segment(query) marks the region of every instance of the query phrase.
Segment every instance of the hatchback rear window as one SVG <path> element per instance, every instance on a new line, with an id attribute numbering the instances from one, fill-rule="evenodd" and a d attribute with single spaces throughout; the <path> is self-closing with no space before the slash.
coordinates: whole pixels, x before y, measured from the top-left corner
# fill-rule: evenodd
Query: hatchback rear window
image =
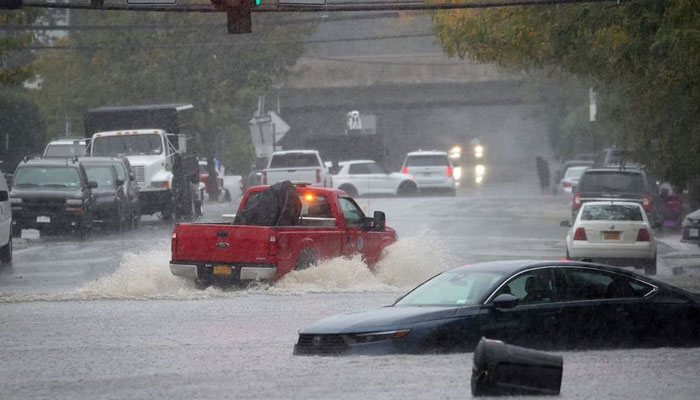
<path id="1" fill-rule="evenodd" d="M 640 193 L 644 192 L 644 186 L 642 176 L 638 173 L 629 173 L 613 171 L 607 172 L 584 173 L 580 182 L 580 192 L 617 193 Z"/>
<path id="2" fill-rule="evenodd" d="M 643 221 L 642 213 L 638 205 L 627 205 L 611 204 L 609 205 L 586 205 L 582 211 L 581 220 L 594 221 Z"/>
<path id="3" fill-rule="evenodd" d="M 293 153 L 291 154 L 281 154 L 273 156 L 270 163 L 270 168 L 278 168 L 301 167 L 316 167 L 320 165 L 316 154 L 310 153 Z"/>
<path id="4" fill-rule="evenodd" d="M 448 160 L 446 155 L 416 155 L 412 156 L 408 156 L 406 159 L 405 166 L 409 167 L 412 166 L 448 166 L 449 164 Z"/>

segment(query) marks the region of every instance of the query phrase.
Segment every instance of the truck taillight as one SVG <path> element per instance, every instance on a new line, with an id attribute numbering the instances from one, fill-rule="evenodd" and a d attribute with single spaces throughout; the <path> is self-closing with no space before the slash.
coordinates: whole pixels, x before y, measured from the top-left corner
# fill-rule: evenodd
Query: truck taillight
<path id="1" fill-rule="evenodd" d="M 652 208 L 652 200 L 651 196 L 647 195 L 644 195 L 643 198 L 642 205 L 644 209 L 646 212 L 650 212 Z"/>
<path id="2" fill-rule="evenodd" d="M 586 241 L 587 239 L 586 233 L 584 228 L 582 227 L 580 227 L 576 229 L 573 240 L 575 240 Z"/>
<path id="3" fill-rule="evenodd" d="M 268 172 L 264 171 L 262 173 L 262 185 L 266 185 L 268 184 L 267 181 L 267 173 Z"/>
<path id="4" fill-rule="evenodd" d="M 275 256 L 277 253 L 278 247 L 277 240 L 276 236 L 270 234 L 269 238 L 268 255 L 271 256 Z"/>
<path id="5" fill-rule="evenodd" d="M 572 183 L 567 181 L 562 181 L 562 183 L 561 183 L 563 187 L 571 187 L 572 185 Z"/>
<path id="6" fill-rule="evenodd" d="M 453 170 L 451 166 L 448 165 L 446 168 L 446 176 L 449 178 L 451 178 L 453 174 Z"/>
<path id="7" fill-rule="evenodd" d="M 322 170 L 318 169 L 316 171 L 316 183 L 321 183 L 321 171 Z"/>
<path id="8" fill-rule="evenodd" d="M 404 166 L 406 167 L 403 167 L 402 172 L 404 174 L 408 174 L 409 172 L 408 167 Z"/>
<path id="9" fill-rule="evenodd" d="M 171 239 L 171 252 L 173 256 L 174 256 L 177 249 L 177 233 L 174 231 L 173 231 Z"/>
<path id="10" fill-rule="evenodd" d="M 572 208 L 573 210 L 577 210 L 581 205 L 581 195 L 578 193 L 574 195 L 573 200 L 573 204 Z"/>
<path id="11" fill-rule="evenodd" d="M 645 228 L 640 228 L 638 232 L 637 238 L 636 241 L 641 242 L 646 242 L 650 241 L 650 236 L 649 231 Z"/>

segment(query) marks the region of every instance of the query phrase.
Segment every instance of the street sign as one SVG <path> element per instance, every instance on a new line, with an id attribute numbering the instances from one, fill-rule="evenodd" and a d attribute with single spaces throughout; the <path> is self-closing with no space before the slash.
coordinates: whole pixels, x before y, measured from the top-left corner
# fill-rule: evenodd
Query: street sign
<path id="1" fill-rule="evenodd" d="M 254 116 L 248 123 L 258 125 L 270 123 L 272 121 L 272 117 L 268 114 L 266 114 L 262 115 Z"/>
<path id="2" fill-rule="evenodd" d="M 175 5 L 177 4 L 177 0 L 126 0 L 127 4 L 134 5 Z"/>
<path id="3" fill-rule="evenodd" d="M 319 6 L 324 5 L 326 4 L 326 0 L 278 0 L 278 4 L 281 5 L 310 5 Z"/>

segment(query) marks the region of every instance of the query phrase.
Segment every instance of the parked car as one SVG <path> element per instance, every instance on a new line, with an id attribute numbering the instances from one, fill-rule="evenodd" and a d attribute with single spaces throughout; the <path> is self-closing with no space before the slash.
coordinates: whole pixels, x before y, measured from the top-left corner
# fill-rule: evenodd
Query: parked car
<path id="1" fill-rule="evenodd" d="M 262 171 L 262 185 L 271 185 L 282 181 L 300 182 L 307 182 L 316 187 L 333 187 L 332 178 L 327 168 L 323 162 L 318 151 L 312 150 L 275 151 L 271 156 L 267 168 Z"/>
<path id="2" fill-rule="evenodd" d="M 58 139 L 50 141 L 46 146 L 42 157 L 57 157 L 61 158 L 70 157 L 76 157 L 83 156 L 85 153 L 87 145 L 86 139 L 82 138 L 68 138 L 64 139 Z"/>
<path id="3" fill-rule="evenodd" d="M 393 305 L 362 312 L 355 312 L 328 317 L 311 323 L 300 329 L 294 353 L 300 355 L 346 355 L 472 351 L 483 336 L 516 345 L 547 349 L 616 348 L 634 346 L 680 346 L 697 345 L 700 331 L 700 298 L 696 295 L 641 275 L 614 267 L 588 263 L 565 261 L 531 261 L 516 260 L 486 262 L 450 269 L 428 280 L 397 300 Z"/>
<path id="4" fill-rule="evenodd" d="M 647 275 L 656 275 L 657 253 L 657 248 L 653 229 L 641 205 L 635 202 L 604 201 L 606 202 L 588 202 L 582 206 L 572 226 L 568 221 L 562 221 L 562 226 L 571 226 L 566 238 L 566 259 L 591 261 L 620 266 L 633 266 L 637 268 L 643 268 Z"/>
<path id="5" fill-rule="evenodd" d="M 572 189 L 577 185 L 580 178 L 583 173 L 589 166 L 573 166 L 567 168 L 561 180 L 559 181 L 558 186 L 559 190 L 566 193 L 572 193 Z"/>
<path id="6" fill-rule="evenodd" d="M 92 226 L 95 198 L 92 191 L 97 188 L 97 182 L 88 180 L 87 174 L 81 161 L 69 159 L 32 159 L 21 162 L 16 168 L 10 193 L 10 199 L 13 217 L 12 222 L 12 236 L 20 237 L 22 229 L 37 229 L 41 231 L 54 230 L 66 230 L 77 231 L 85 238 Z"/>
<path id="7" fill-rule="evenodd" d="M 582 174 L 574 191 L 572 206 L 572 218 L 575 218 L 582 204 L 591 201 L 609 200 L 638 202 L 642 205 L 652 226 L 659 227 L 663 224 L 663 205 L 660 198 L 658 188 L 655 181 L 649 178 L 645 171 L 638 169 L 600 168 L 588 168 Z"/>
<path id="8" fill-rule="evenodd" d="M 381 257 L 383 249 L 396 241 L 396 232 L 385 225 L 385 215 L 381 212 L 375 212 L 373 217 L 367 217 L 353 199 L 344 192 L 333 189 L 311 187 L 304 185 L 291 186 L 289 195 L 298 199 L 300 209 L 297 215 L 293 215 L 293 199 L 282 197 L 279 191 L 282 183 L 269 188 L 265 186 L 251 187 L 244 195 L 233 223 L 183 223 L 175 226 L 172 236 L 172 257 L 170 263 L 171 272 L 175 275 L 192 279 L 204 285 L 214 282 L 229 283 L 277 279 L 291 271 L 305 269 L 321 260 L 342 256 L 360 255 L 369 266 L 373 267 Z M 280 223 L 283 214 L 288 220 Z"/>
<path id="9" fill-rule="evenodd" d="M 414 179 L 411 175 L 400 173 L 392 173 L 386 170 L 383 166 L 372 160 L 354 160 L 339 163 L 339 169 L 337 173 L 333 175 L 333 183 L 335 188 L 345 191 L 351 196 L 378 194 L 389 195 L 411 195 L 416 194 L 418 189 Z"/>
<path id="10" fill-rule="evenodd" d="M 688 214 L 684 219 L 682 223 L 682 241 L 688 243 L 692 243 L 700 245 L 700 209 Z"/>
<path id="11" fill-rule="evenodd" d="M 134 203 L 129 199 L 128 185 L 133 181 L 120 178 L 118 170 L 122 170 L 123 162 L 119 158 L 103 157 L 85 157 L 81 159 L 89 179 L 99 184 L 93 191 L 95 202 L 93 213 L 93 219 L 104 224 L 109 224 L 119 231 L 134 225 L 134 218 L 140 218 L 140 214 L 134 215 L 137 210 Z"/>
<path id="12" fill-rule="evenodd" d="M 404 160 L 402 168 L 402 173 L 413 176 L 420 191 L 444 191 L 452 195 L 456 195 L 456 184 L 453 167 L 449 160 L 447 152 L 435 151 L 418 151 L 408 153 Z"/>
<path id="13" fill-rule="evenodd" d="M 580 167 L 582 166 L 589 167 L 593 166 L 593 160 L 584 160 L 576 158 L 577 159 L 565 161 L 561 168 L 556 171 L 554 178 L 556 182 L 560 182 L 564 177 L 567 170 L 572 167 Z"/>
<path id="14" fill-rule="evenodd" d="M 12 262 L 13 254 L 13 247 L 11 231 L 12 229 L 12 213 L 9 195 L 9 189 L 7 183 L 3 174 L 0 174 L 0 263 L 4 264 L 8 264 Z"/>

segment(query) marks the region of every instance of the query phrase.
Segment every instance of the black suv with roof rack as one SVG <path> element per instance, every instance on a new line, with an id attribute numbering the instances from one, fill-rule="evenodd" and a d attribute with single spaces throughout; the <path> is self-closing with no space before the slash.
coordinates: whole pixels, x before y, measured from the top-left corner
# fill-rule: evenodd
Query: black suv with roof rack
<path id="1" fill-rule="evenodd" d="M 86 237 L 92 225 L 92 212 L 95 200 L 92 191 L 98 184 L 93 181 L 89 181 L 84 167 L 81 162 L 74 159 L 29 159 L 20 163 L 16 169 L 13 178 L 10 199 L 13 218 L 12 233 L 13 237 L 20 237 L 22 229 L 55 230 L 67 230 L 76 231 Z"/>

